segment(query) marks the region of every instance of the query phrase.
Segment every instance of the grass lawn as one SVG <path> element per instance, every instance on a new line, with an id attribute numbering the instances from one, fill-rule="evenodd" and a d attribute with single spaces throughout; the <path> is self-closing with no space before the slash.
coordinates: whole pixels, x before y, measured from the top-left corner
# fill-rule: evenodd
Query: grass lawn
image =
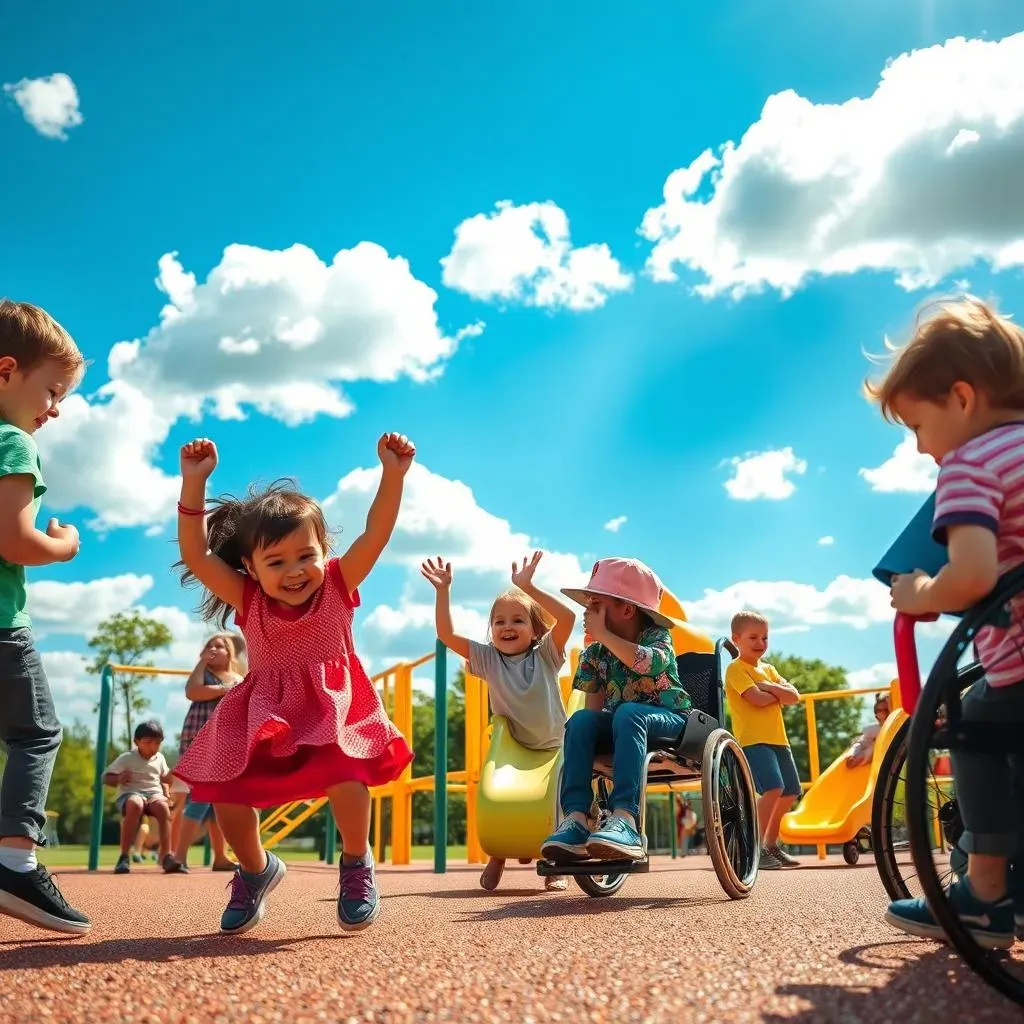
<path id="1" fill-rule="evenodd" d="M 88 847 L 83 845 L 66 845 L 58 847 L 40 850 L 40 859 L 48 868 L 71 867 L 85 867 L 88 863 Z M 290 849 L 277 847 L 275 851 L 285 862 L 315 862 L 318 858 L 315 850 Z M 103 846 L 100 851 L 100 867 L 113 866 L 116 862 L 119 850 L 113 846 Z M 434 856 L 433 846 L 413 846 L 412 851 L 412 861 L 432 861 Z M 466 860 L 466 845 L 448 847 L 447 856 L 449 861 Z M 190 853 L 190 863 L 197 866 L 202 864 L 202 846 L 195 846 Z M 148 865 L 155 866 L 151 860 Z"/>

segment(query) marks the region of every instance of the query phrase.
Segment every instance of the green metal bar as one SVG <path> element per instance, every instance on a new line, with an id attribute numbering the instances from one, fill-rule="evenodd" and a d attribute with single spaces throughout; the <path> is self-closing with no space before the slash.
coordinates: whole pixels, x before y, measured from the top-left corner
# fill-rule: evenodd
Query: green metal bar
<path id="1" fill-rule="evenodd" d="M 207 829 L 204 841 L 204 856 L 203 860 L 204 866 L 209 867 L 212 861 L 212 848 L 208 826 Z"/>
<path id="2" fill-rule="evenodd" d="M 671 858 L 675 859 L 677 855 L 677 836 L 676 813 L 676 794 L 670 791 L 669 796 L 669 817 Z"/>
<path id="3" fill-rule="evenodd" d="M 434 792 L 434 872 L 441 874 L 446 872 L 447 839 L 448 831 L 447 784 L 447 647 L 437 639 L 435 651 L 435 769 Z"/>
<path id="4" fill-rule="evenodd" d="M 329 865 L 334 865 L 336 856 L 336 847 L 337 829 L 332 807 L 329 801 L 326 807 L 325 824 L 325 862 Z"/>
<path id="5" fill-rule="evenodd" d="M 101 687 L 96 750 L 93 801 L 91 820 L 88 870 L 95 871 L 98 867 L 102 834 L 104 797 L 103 776 L 105 770 L 109 744 L 113 682 L 113 672 L 109 665 L 103 668 L 101 674 Z"/>

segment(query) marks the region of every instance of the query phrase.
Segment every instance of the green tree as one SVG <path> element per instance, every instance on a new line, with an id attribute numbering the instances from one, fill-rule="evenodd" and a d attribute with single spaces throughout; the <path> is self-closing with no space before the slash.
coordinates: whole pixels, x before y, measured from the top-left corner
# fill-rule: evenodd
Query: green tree
<path id="1" fill-rule="evenodd" d="M 860 732 L 865 703 L 863 698 L 844 698 L 815 702 L 820 769 L 824 770 L 839 756 Z M 803 694 L 850 689 L 844 667 L 830 665 L 818 659 L 806 659 L 777 652 L 769 652 L 764 659 Z M 801 779 L 810 780 L 810 766 L 805 707 L 801 704 L 784 708 L 783 712 L 787 733 Z"/>
<path id="2" fill-rule="evenodd" d="M 98 653 L 88 671 L 99 674 L 107 663 L 137 666 L 152 666 L 153 662 L 145 656 L 167 646 L 172 642 L 172 634 L 164 624 L 134 612 L 117 614 L 100 623 L 95 636 L 88 643 Z M 154 676 L 150 674 L 114 673 L 114 699 L 111 705 L 110 735 L 113 740 L 115 707 L 120 698 L 125 717 L 125 749 L 132 746 L 132 717 L 149 708 L 149 702 L 141 690 L 141 684 Z"/>
<path id="3" fill-rule="evenodd" d="M 87 726 L 77 723 L 66 729 L 54 767 L 47 799 L 47 809 L 58 813 L 57 827 L 61 841 L 67 843 L 84 843 L 88 841 L 92 806 L 95 748 Z M 109 796 L 113 799 L 115 791 L 111 790 Z"/>

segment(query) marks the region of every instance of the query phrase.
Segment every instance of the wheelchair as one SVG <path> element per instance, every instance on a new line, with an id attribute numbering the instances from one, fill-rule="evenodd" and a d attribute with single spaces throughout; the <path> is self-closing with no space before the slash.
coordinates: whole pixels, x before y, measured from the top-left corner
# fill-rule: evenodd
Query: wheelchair
<path id="1" fill-rule="evenodd" d="M 760 849 L 757 815 L 757 797 L 747 760 L 735 738 L 722 725 L 724 706 L 722 648 L 734 657 L 738 654 L 729 639 L 718 639 L 713 653 L 688 652 L 677 656 L 678 675 L 693 704 L 682 732 L 674 741 L 648 746 L 640 797 L 641 819 L 639 833 L 645 836 L 646 794 L 649 783 L 670 785 L 700 779 L 702 792 L 706 845 L 720 884 L 731 899 L 743 899 L 750 893 L 758 872 Z M 649 857 L 639 860 L 591 860 L 570 864 L 557 864 L 548 860 L 538 860 L 537 871 L 540 876 L 571 875 L 583 892 L 592 897 L 608 897 L 619 891 L 630 874 L 649 872 Z M 599 822 L 611 814 L 609 803 L 612 762 L 611 751 L 599 751 L 593 769 Z M 560 804 L 556 813 L 556 828 L 561 818 Z"/>
<path id="2" fill-rule="evenodd" d="M 903 706 L 911 717 L 892 744 L 879 773 L 872 818 L 876 860 L 886 891 L 894 900 L 923 894 L 952 946 L 974 972 L 1012 1001 L 1024 1006 L 1024 947 L 1020 944 L 1006 951 L 984 949 L 971 936 L 947 901 L 946 890 L 957 859 L 965 860 L 954 848 L 964 829 L 947 761 L 951 750 L 984 749 L 1024 758 L 1024 735 L 1018 725 L 962 721 L 962 698 L 985 675 L 973 645 L 979 631 L 988 626 L 1009 626 L 1011 603 L 1019 616 L 1024 597 L 1024 565 L 1003 575 L 989 596 L 965 612 L 937 657 L 922 690 L 913 633 L 916 619 L 898 614 L 894 626 L 897 662 Z M 1024 801 L 1018 800 L 1018 815 L 1024 814 Z M 1024 866 L 1024 860 L 1015 859 L 1014 870 Z M 1018 822 L 1018 830 L 1024 833 L 1024 818 Z"/>

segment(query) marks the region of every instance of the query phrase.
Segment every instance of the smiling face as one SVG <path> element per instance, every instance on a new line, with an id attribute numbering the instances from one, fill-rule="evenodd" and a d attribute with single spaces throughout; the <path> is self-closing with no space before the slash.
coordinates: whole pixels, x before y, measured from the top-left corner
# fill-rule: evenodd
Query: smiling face
<path id="1" fill-rule="evenodd" d="M 751 664 L 756 664 L 766 652 L 768 647 L 768 625 L 748 622 L 743 625 L 738 632 L 733 634 L 732 639 L 738 649 L 740 659 Z"/>
<path id="2" fill-rule="evenodd" d="M 516 655 L 527 651 L 535 639 L 534 627 L 528 607 L 520 601 L 505 597 L 497 600 L 492 609 L 490 624 L 491 642 L 498 651 L 507 655 Z"/>
<path id="3" fill-rule="evenodd" d="M 324 582 L 325 570 L 325 552 L 312 522 L 306 522 L 276 542 L 255 550 L 251 559 L 245 559 L 245 567 L 256 579 L 268 597 L 288 606 L 297 607 L 308 601 Z"/>
<path id="4" fill-rule="evenodd" d="M 59 404 L 77 382 L 78 374 L 52 359 L 44 359 L 26 371 L 19 369 L 16 360 L 9 356 L 0 357 L 0 417 L 32 435 L 50 419 L 59 416 Z"/>

